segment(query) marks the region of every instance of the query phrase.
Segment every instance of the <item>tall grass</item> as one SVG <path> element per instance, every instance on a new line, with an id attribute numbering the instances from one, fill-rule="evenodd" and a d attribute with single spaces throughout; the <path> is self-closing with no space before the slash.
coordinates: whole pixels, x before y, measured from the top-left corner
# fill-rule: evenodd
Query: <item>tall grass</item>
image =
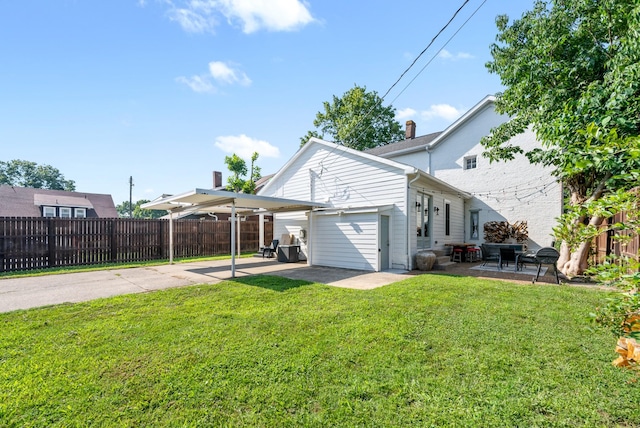
<path id="1" fill-rule="evenodd" d="M 375 290 L 355 291 L 267 276 L 254 276 L 213 285 L 188 287 L 0 315 L 0 426 L 59 426 L 342 426 L 479 426 L 640 426 L 640 389 L 631 373 L 611 367 L 613 337 L 606 332 L 587 330 L 587 313 L 608 295 L 601 291 L 580 288 L 520 285 L 469 278 L 424 275 Z"/>

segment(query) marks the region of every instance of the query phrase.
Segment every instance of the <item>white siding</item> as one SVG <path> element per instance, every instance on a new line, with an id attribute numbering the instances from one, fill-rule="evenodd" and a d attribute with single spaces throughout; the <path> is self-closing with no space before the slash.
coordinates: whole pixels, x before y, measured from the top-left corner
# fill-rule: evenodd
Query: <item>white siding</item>
<path id="1" fill-rule="evenodd" d="M 360 207 L 376 207 L 392 205 L 390 224 L 390 233 L 393 238 L 390 250 L 392 268 L 408 268 L 406 208 L 405 204 L 407 180 L 404 170 L 384 162 L 352 154 L 339 149 L 333 150 L 325 145 L 315 144 L 296 158 L 270 182 L 260 194 L 264 195 L 326 203 L 336 208 L 352 209 Z M 286 218 L 277 214 L 274 219 L 277 232 L 292 226 L 280 224 Z M 320 256 L 313 247 L 312 258 Z M 358 261 L 359 266 L 351 268 L 362 269 L 362 263 Z M 309 242 L 313 242 L 316 237 L 309 236 Z M 335 246 L 331 251 L 336 254 Z"/>
<path id="2" fill-rule="evenodd" d="M 378 224 L 377 213 L 367 213 L 363 214 L 323 215 L 315 216 L 312 238 L 314 242 L 312 257 L 312 264 L 317 265 L 366 270 L 378 270 Z"/>

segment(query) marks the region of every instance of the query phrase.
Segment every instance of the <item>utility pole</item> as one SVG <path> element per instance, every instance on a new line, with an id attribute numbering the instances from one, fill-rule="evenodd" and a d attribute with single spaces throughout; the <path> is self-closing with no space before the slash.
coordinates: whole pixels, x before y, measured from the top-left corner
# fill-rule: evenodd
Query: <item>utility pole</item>
<path id="1" fill-rule="evenodd" d="M 129 210 L 129 218 L 133 218 L 132 213 L 133 209 L 132 204 L 132 190 L 134 183 L 133 185 L 133 180 L 132 176 L 130 176 L 129 185 L 130 185 Z"/>

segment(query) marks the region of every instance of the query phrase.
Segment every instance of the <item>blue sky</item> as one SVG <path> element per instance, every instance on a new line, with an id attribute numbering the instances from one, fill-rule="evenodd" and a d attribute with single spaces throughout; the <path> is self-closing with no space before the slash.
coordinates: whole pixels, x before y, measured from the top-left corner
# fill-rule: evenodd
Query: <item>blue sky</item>
<path id="1" fill-rule="evenodd" d="M 212 170 L 222 171 L 225 182 L 228 174 L 223 157 L 236 153 L 247 159 L 257 150 L 263 174 L 274 173 L 298 150 L 300 137 L 313 128 L 313 119 L 324 103 L 358 85 L 383 95 L 465 1 L 393 0 L 190 0 L 22 0 L 0 2 L 0 160 L 22 159 L 56 167 L 69 179 L 74 180 L 78 191 L 112 194 L 116 204 L 129 199 L 129 176 L 134 176 L 133 200 L 152 199 L 163 193 L 177 193 L 212 185 Z M 384 100 L 396 108 L 398 121 L 415 120 L 418 135 L 441 130 L 487 95 L 502 90 L 497 76 L 488 74 L 484 65 L 490 58 L 489 48 L 496 36 L 495 17 L 504 13 L 516 19 L 533 6 L 533 0 L 470 0 L 453 22 Z"/>

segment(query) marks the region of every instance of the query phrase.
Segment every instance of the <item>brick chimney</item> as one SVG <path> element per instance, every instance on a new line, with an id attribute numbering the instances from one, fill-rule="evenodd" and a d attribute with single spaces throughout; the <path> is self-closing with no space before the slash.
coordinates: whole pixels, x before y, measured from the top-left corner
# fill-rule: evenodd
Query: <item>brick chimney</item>
<path id="1" fill-rule="evenodd" d="M 216 189 L 222 187 L 222 173 L 219 171 L 213 171 L 213 188 Z"/>
<path id="2" fill-rule="evenodd" d="M 405 138 L 408 139 L 414 139 L 416 135 L 416 124 L 413 120 L 409 120 L 407 121 L 406 122 L 406 127 Z"/>

